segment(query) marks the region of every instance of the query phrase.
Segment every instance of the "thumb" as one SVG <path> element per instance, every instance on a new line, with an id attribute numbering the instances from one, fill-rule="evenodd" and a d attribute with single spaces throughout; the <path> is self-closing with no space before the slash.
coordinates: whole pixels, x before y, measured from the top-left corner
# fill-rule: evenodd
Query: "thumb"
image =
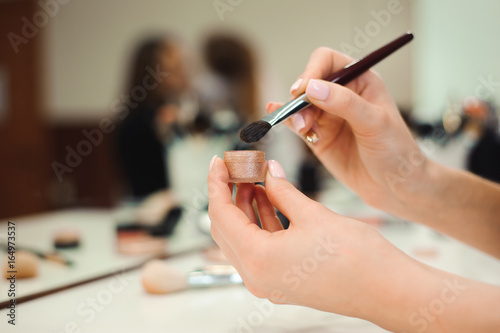
<path id="1" fill-rule="evenodd" d="M 388 118 L 386 112 L 380 107 L 367 101 L 350 89 L 340 85 L 326 81 L 320 80 L 310 80 L 306 90 L 306 94 L 311 103 L 326 112 L 344 119 L 349 123 L 354 132 L 363 133 L 385 130 L 385 122 Z"/>
<path id="2" fill-rule="evenodd" d="M 267 196 L 272 205 L 285 215 L 290 221 L 292 223 L 302 220 L 308 216 L 311 216 L 311 212 L 319 204 L 310 199 L 294 187 L 291 183 L 287 181 L 285 173 L 279 162 L 272 160 L 268 160 L 268 172 L 266 177 L 265 186 Z"/>

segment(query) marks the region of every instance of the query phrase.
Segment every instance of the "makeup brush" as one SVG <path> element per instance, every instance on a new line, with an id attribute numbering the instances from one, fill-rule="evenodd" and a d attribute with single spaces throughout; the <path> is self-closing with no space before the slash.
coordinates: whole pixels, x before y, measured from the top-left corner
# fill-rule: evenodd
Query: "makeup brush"
<path id="1" fill-rule="evenodd" d="M 59 253 L 54 251 L 55 252 L 44 252 L 31 248 L 19 246 L 16 246 L 16 251 L 22 251 L 29 252 L 33 254 L 41 259 L 43 259 L 54 262 L 69 266 L 73 265 L 72 261 L 66 258 Z M 0 241 L 0 248 L 7 250 L 8 248 L 7 243 L 4 243 Z"/>
<path id="2" fill-rule="evenodd" d="M 371 53 L 363 58 L 350 63 L 341 70 L 328 76 L 325 80 L 341 85 L 345 85 L 397 50 L 413 39 L 413 33 L 407 32 L 391 42 Z M 266 135 L 269 130 L 275 125 L 281 122 L 297 112 L 305 108 L 310 105 L 305 93 L 297 98 L 288 102 L 262 119 L 252 123 L 240 131 L 239 135 L 241 140 L 248 143 L 255 142 L 259 140 Z"/>
<path id="3" fill-rule="evenodd" d="M 180 291 L 191 288 L 198 288 L 241 284 L 242 280 L 240 276 L 234 268 L 230 265 L 213 265 L 205 266 L 199 270 L 193 271 L 187 274 L 183 274 L 161 260 L 152 260 L 145 265 L 142 272 L 142 282 L 143 286 L 148 293 L 155 294 L 165 294 Z"/>

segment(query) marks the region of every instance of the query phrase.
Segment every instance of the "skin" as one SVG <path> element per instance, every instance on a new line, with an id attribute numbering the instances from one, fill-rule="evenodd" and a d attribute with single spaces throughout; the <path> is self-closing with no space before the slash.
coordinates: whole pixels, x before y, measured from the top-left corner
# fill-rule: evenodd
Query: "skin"
<path id="1" fill-rule="evenodd" d="M 232 199 L 233 184 L 228 183 L 228 174 L 222 159 L 213 157 L 208 178 L 209 204 L 213 238 L 241 275 L 248 289 L 255 295 L 279 303 L 296 304 L 368 320 L 386 329 L 397 332 L 496 332 L 500 327 L 500 312 L 490 310 L 499 306 L 500 288 L 460 277 L 429 267 L 407 256 L 388 242 L 371 226 L 337 214 L 302 194 L 289 183 L 277 161 L 270 162 L 265 188 L 249 184 L 239 184 L 234 203 Z M 500 187 L 463 171 L 452 170 L 433 163 L 421 152 L 404 123 L 382 80 L 376 73 L 369 71 L 344 87 L 326 82 L 329 92 L 325 100 L 314 99 L 309 93 L 312 87 L 307 88 L 310 79 L 318 79 L 340 69 L 353 59 L 325 47 L 315 50 L 302 76 L 303 82 L 292 93 L 295 97 L 305 91 L 314 106 L 301 112 L 302 122 L 295 119 L 286 121 L 290 127 L 301 123 L 305 125 L 297 133 L 302 136 L 312 127 L 321 138 L 311 149 L 329 171 L 371 205 L 407 219 L 424 223 L 500 258 Z M 291 220 L 289 229 L 283 230 L 275 214 L 275 207 Z M 268 105 L 269 113 L 279 107 L 279 102 Z M 401 169 L 402 160 L 408 162 L 407 169 Z M 263 227 L 257 225 L 257 215 Z"/>
<path id="2" fill-rule="evenodd" d="M 160 89 L 169 94 L 179 95 L 184 93 L 189 87 L 189 80 L 185 62 L 186 55 L 185 55 L 181 46 L 174 43 L 167 46 L 166 44 L 164 52 L 160 55 L 160 62 L 163 70 L 169 73 L 161 83 L 161 87 Z"/>
<path id="3" fill-rule="evenodd" d="M 164 97 L 169 96 L 181 96 L 187 92 L 189 88 L 189 80 L 187 71 L 185 65 L 183 50 L 180 45 L 173 43 L 164 46 L 164 50 L 160 56 L 160 62 L 162 71 L 168 72 L 168 76 L 166 76 L 160 84 L 157 93 Z M 179 121 L 180 107 L 176 102 L 171 104 L 167 104 L 158 109 L 156 115 L 156 129 L 160 138 L 168 136 L 171 129 L 171 125 Z"/>

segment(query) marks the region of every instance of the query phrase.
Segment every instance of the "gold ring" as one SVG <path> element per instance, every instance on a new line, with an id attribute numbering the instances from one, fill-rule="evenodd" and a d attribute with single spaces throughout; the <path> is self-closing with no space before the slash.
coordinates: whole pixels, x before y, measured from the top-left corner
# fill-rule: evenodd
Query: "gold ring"
<path id="1" fill-rule="evenodd" d="M 311 128 L 305 135 L 305 139 L 309 144 L 314 145 L 320 139 L 318 134 L 313 130 Z"/>

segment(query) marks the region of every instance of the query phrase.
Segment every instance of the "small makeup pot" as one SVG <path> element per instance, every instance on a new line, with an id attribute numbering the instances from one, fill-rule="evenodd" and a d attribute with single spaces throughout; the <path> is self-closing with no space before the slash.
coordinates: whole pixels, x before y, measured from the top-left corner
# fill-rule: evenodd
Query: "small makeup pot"
<path id="1" fill-rule="evenodd" d="M 262 182 L 265 180 L 267 168 L 267 163 L 265 159 L 265 154 L 263 151 L 247 150 L 243 150 L 239 151 L 228 151 L 224 152 L 224 161 L 229 173 L 229 182 L 236 183 L 251 183 Z"/>

